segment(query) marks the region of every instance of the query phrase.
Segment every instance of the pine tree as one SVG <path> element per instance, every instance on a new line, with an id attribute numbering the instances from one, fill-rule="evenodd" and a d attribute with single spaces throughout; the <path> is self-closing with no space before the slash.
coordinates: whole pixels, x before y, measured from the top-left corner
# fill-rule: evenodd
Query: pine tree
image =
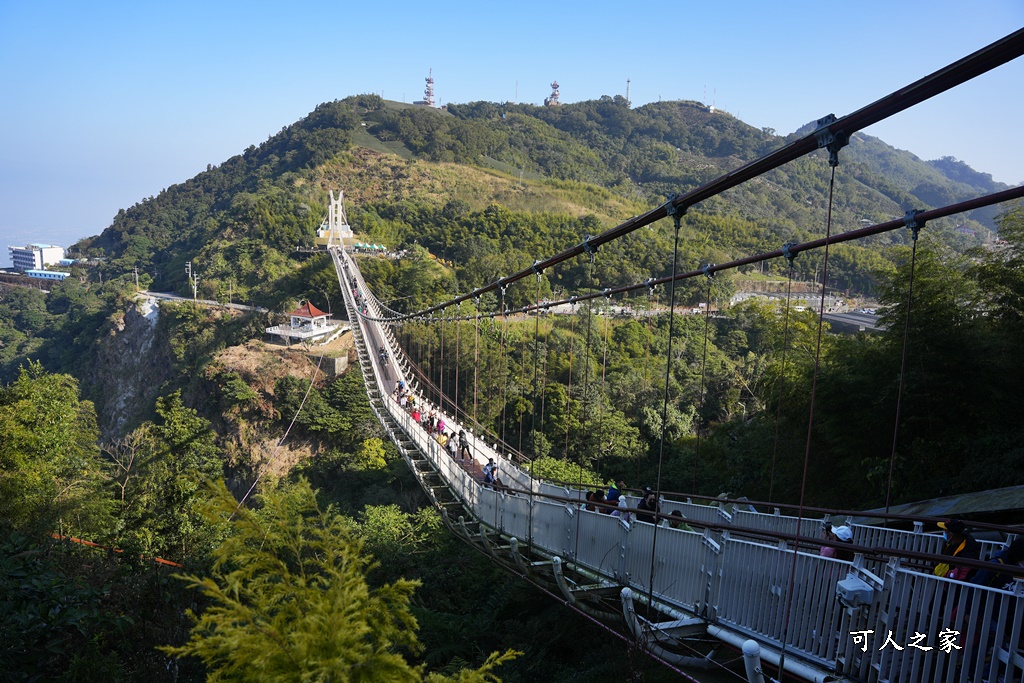
<path id="1" fill-rule="evenodd" d="M 417 623 L 408 606 L 418 582 L 402 579 L 371 590 L 365 577 L 377 564 L 364 550 L 353 521 L 318 507 L 313 489 L 304 479 L 295 484 L 265 493 L 258 512 L 239 506 L 223 484 L 218 485 L 209 512 L 231 519 L 232 534 L 216 549 L 212 575 L 204 578 L 192 575 L 179 577 L 202 591 L 211 604 L 196 620 L 189 640 L 184 646 L 161 648 L 170 655 L 200 657 L 209 669 L 211 680 L 270 681 L 350 681 L 354 682 L 441 681 L 498 681 L 491 671 L 515 653 L 493 654 L 480 669 L 462 672 L 453 678 L 424 674 L 421 667 L 410 665 L 404 657 L 421 651 L 416 634 Z"/>

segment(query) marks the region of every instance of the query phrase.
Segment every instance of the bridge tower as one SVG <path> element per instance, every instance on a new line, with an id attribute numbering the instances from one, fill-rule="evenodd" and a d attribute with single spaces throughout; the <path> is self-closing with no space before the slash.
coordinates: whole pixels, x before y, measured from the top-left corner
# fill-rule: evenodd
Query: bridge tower
<path id="1" fill-rule="evenodd" d="M 330 200 L 328 214 L 328 247 L 335 246 L 343 246 L 343 239 L 353 237 L 353 232 L 347 221 L 344 208 L 344 204 L 343 191 L 339 190 L 338 198 L 334 197 L 333 190 L 330 190 Z"/>

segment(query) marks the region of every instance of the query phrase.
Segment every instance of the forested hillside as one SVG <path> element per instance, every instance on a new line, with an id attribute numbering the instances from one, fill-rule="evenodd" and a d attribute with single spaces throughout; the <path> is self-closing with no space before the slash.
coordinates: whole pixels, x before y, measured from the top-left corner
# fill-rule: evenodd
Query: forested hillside
<path id="1" fill-rule="evenodd" d="M 75 245 L 82 262 L 48 293 L 12 287 L 0 291 L 0 527 L 5 560 L 0 678 L 99 680 L 199 680 L 215 671 L 230 678 L 255 657 L 267 671 L 292 670 L 293 652 L 340 648 L 352 655 L 338 667 L 387 666 L 404 680 L 557 680 L 623 677 L 637 663 L 606 633 L 586 628 L 561 608 L 495 569 L 449 536 L 371 414 L 358 371 L 329 377 L 301 350 L 274 349 L 260 341 L 263 328 L 303 299 L 338 312 L 342 296 L 329 257 L 311 252 L 330 190 L 343 189 L 356 238 L 403 252 L 403 258 L 361 257 L 360 266 L 377 295 L 396 310 L 414 311 L 515 272 L 786 143 L 786 139 L 694 102 L 661 102 L 633 108 L 620 97 L 548 108 L 479 102 L 430 111 L 363 95 L 325 104 L 262 143 L 119 213 L 104 233 Z M 460 401 L 488 432 L 540 459 L 539 473 L 599 483 L 622 477 L 633 487 L 661 481 L 663 490 L 793 503 L 799 496 L 807 451 L 807 502 L 830 507 L 863 507 L 972 490 L 1024 482 L 1021 420 L 1024 208 L 1000 207 L 1000 248 L 985 247 L 995 212 L 928 223 L 918 244 L 906 347 L 903 337 L 910 282 L 910 237 L 906 230 L 831 249 L 827 285 L 844 296 L 878 298 L 888 329 L 877 335 L 823 336 L 818 360 L 815 312 L 760 300 L 730 307 L 731 294 L 753 283 L 788 285 L 786 261 L 680 284 L 678 308 L 710 303 L 716 314 L 669 317 L 666 289 L 576 308 L 573 316 L 494 316 L 473 325 L 406 323 L 398 332 L 426 377 L 457 366 Z M 693 269 L 823 235 L 830 168 L 815 154 L 689 210 L 680 231 L 680 268 Z M 1001 188 L 988 177 L 949 157 L 928 163 L 861 133 L 839 155 L 833 233 Z M 657 224 L 508 289 L 503 303 L 510 312 L 537 300 L 638 283 L 672 273 L 672 228 Z M 301 608 L 277 611 L 280 585 L 260 579 L 271 566 L 292 579 L 304 569 L 318 586 L 345 584 L 358 605 L 342 627 L 318 628 L 302 614 L 328 614 L 329 588 L 296 591 Z M 190 295 L 185 262 L 199 274 L 198 298 L 265 305 L 271 315 L 168 302 L 151 312 L 135 302 L 136 286 Z M 295 632 L 292 652 L 261 629 L 243 630 L 228 588 L 244 585 L 244 607 Z M 820 282 L 823 255 L 806 253 L 792 263 L 796 281 Z M 104 554 L 55 541 L 50 533 L 83 537 L 124 551 Z M 462 314 L 500 311 L 501 299 L 490 294 L 462 307 Z M 899 432 L 892 447 L 903 348 L 907 354 Z M 150 563 L 154 555 L 184 564 L 185 581 Z M 353 629 L 370 633 L 358 648 L 344 638 Z M 807 429 L 815 381 L 814 430 Z"/>

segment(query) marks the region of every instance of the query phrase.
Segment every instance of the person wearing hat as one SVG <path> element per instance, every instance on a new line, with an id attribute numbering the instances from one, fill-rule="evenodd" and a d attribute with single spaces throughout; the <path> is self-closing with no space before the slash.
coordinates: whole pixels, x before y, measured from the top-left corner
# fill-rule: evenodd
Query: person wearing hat
<path id="1" fill-rule="evenodd" d="M 826 533 L 826 540 L 830 541 L 833 545 L 822 545 L 820 552 L 820 556 L 830 557 L 846 561 L 852 561 L 854 556 L 854 552 L 841 546 L 844 544 L 852 544 L 853 536 L 852 528 L 846 525 L 838 526 L 832 525 Z"/>
<path id="2" fill-rule="evenodd" d="M 943 532 L 944 543 L 941 554 L 955 558 L 980 559 L 980 545 L 969 532 L 961 520 L 951 519 L 937 524 Z M 968 581 L 975 572 L 973 568 L 954 565 L 950 562 L 939 562 L 933 570 L 935 575 L 959 580 Z"/>

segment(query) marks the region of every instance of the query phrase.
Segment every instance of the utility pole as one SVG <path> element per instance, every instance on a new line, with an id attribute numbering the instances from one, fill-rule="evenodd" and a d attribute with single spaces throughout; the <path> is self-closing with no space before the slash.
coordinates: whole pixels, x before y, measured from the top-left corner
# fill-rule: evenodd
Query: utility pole
<path id="1" fill-rule="evenodd" d="M 193 289 L 193 297 L 194 303 L 197 299 L 198 277 L 198 273 L 193 270 L 191 261 L 186 262 L 185 270 Z"/>

